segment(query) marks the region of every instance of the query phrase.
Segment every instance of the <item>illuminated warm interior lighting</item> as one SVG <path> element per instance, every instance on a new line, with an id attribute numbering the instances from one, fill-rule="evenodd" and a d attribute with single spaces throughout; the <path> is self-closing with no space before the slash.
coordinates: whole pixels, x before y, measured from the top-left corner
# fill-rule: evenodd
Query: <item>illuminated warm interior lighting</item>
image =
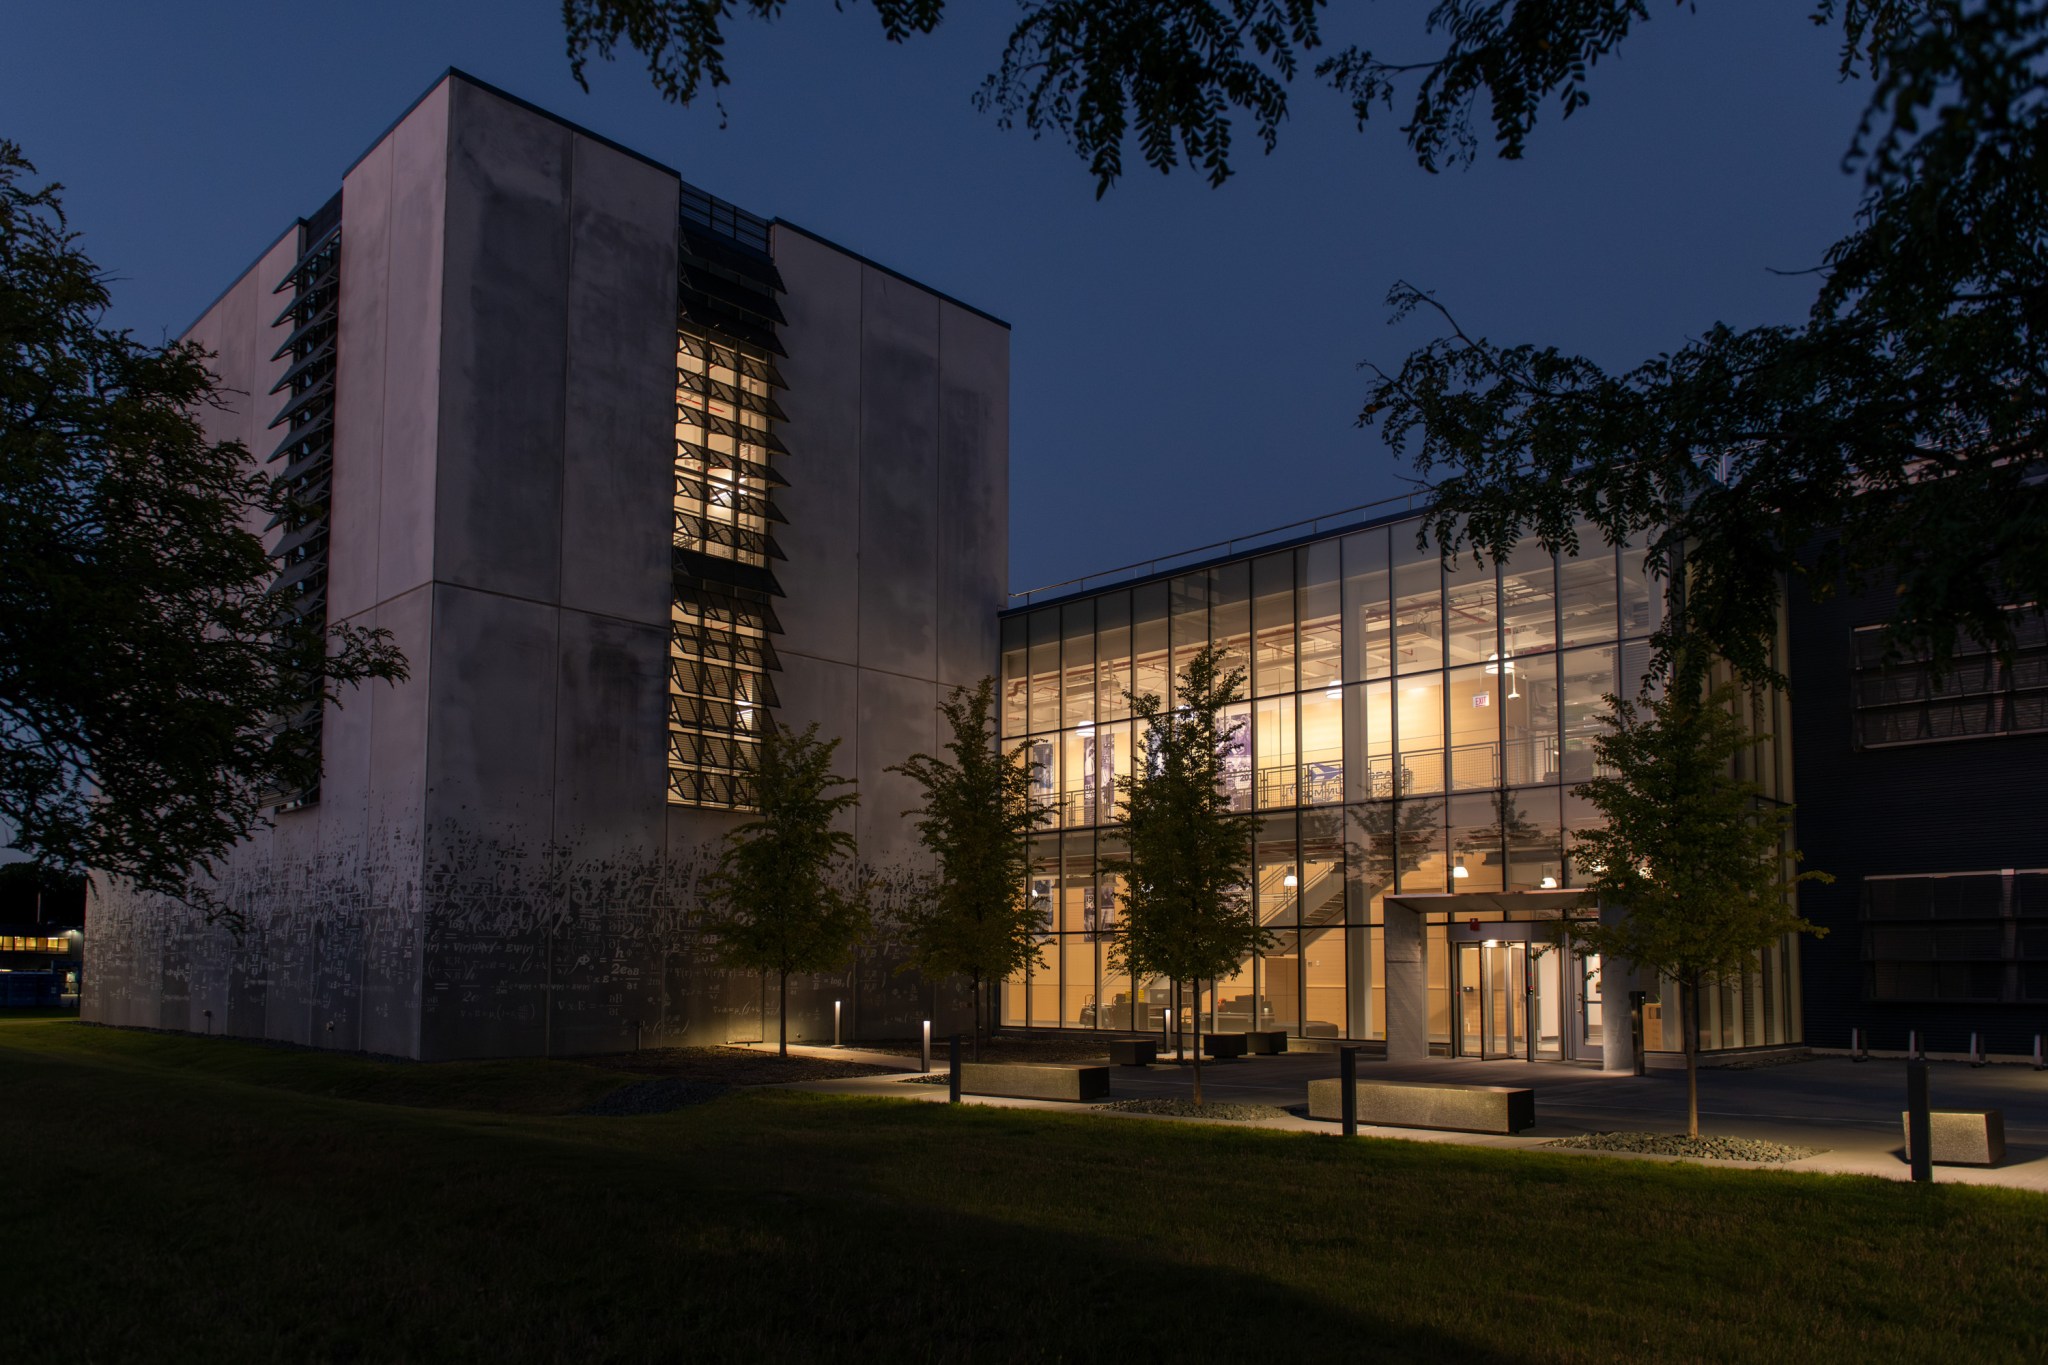
<path id="1" fill-rule="evenodd" d="M 1554 876 L 1546 875 L 1541 879 L 1540 886 L 1541 889 L 1556 889 L 1558 884 L 1557 880 Z"/>
<path id="2" fill-rule="evenodd" d="M 1288 873 L 1283 880 L 1283 885 L 1288 888 L 1295 888 L 1298 884 L 1298 877 L 1293 873 Z"/>

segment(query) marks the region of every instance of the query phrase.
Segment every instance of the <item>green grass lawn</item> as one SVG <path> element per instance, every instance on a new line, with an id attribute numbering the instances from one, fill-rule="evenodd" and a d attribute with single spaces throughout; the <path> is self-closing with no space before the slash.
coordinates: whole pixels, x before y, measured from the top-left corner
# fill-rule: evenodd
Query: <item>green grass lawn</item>
<path id="1" fill-rule="evenodd" d="M 567 1114 L 630 1076 L 572 1063 L 398 1064 L 45 1021 L 0 1026 L 0 1155 L 11 1186 L 0 1222 L 13 1297 L 6 1360 L 860 1360 L 1375 1361 L 2024 1360 L 2048 1354 L 2048 1200 L 2017 1192 L 1251 1131 L 1224 1127 L 753 1090 L 656 1118 L 600 1119 Z"/>

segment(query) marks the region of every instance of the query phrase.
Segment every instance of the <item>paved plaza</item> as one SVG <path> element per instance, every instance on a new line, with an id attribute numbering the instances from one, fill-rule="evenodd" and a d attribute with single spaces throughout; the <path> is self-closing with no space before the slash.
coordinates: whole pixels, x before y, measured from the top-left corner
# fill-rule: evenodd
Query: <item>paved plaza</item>
<path id="1" fill-rule="evenodd" d="M 1704 1068 L 1699 1072 L 1702 1131 L 1712 1135 L 1762 1139 L 1824 1150 L 1820 1155 L 1772 1168 L 1908 1178 L 1901 1128 L 1906 1066 L 1902 1060 L 1823 1056 L 1754 1069 Z M 1397 1065 L 1361 1055 L 1357 1071 L 1362 1082 L 1377 1079 L 1534 1087 L 1538 1125 L 1513 1138 L 1361 1126 L 1368 1135 L 1502 1147 L 1531 1147 L 1553 1138 L 1602 1131 L 1683 1132 L 1685 1119 L 1685 1072 L 1658 1068 L 1645 1077 L 1608 1074 L 1586 1066 L 1542 1062 L 1447 1060 Z M 2008 1185 L 2048 1192 L 2048 1074 L 2025 1066 L 1932 1062 L 1930 1090 L 1934 1109 L 2003 1111 L 2007 1157 L 1997 1168 L 1937 1167 L 1936 1180 Z M 1206 1100 L 1269 1105 L 1293 1111 L 1263 1126 L 1335 1134 L 1338 1125 L 1306 1118 L 1307 1083 L 1338 1074 L 1338 1057 L 1325 1051 L 1203 1063 Z M 1148 1068 L 1112 1067 L 1112 1099 L 1191 1098 L 1193 1067 L 1169 1061 Z M 891 1076 L 813 1083 L 805 1089 L 943 1101 L 946 1087 L 909 1084 Z M 970 1102 L 1072 1110 L 1085 1106 L 971 1096 Z M 902 1057 L 818 1048 L 819 1054 L 849 1056 L 902 1066 Z"/>

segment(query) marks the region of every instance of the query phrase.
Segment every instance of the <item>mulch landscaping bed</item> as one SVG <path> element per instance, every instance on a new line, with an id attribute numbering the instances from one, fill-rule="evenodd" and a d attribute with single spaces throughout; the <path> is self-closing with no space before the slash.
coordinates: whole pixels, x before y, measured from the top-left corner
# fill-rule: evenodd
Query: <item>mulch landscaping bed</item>
<path id="1" fill-rule="evenodd" d="M 1541 1145 L 1591 1151 L 1640 1153 L 1694 1158 L 1767 1162 L 1789 1162 L 1820 1154 L 1824 1150 L 1753 1139 L 1705 1136 L 1694 1138 L 1682 1135 L 1659 1133 L 1603 1132 L 1553 1140 Z"/>
<path id="2" fill-rule="evenodd" d="M 1228 1121 L 1260 1121 L 1294 1116 L 1288 1110 L 1275 1106 L 1252 1103 L 1214 1102 L 1197 1107 L 1192 1101 L 1174 1098 L 1138 1098 L 1115 1101 L 1095 1106 L 1099 1110 Z"/>

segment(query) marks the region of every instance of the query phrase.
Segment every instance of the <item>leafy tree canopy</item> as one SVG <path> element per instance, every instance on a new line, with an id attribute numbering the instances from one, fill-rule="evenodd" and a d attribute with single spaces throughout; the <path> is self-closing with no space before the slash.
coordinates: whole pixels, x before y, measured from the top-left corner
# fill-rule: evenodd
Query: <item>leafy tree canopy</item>
<path id="1" fill-rule="evenodd" d="M 832 771 L 838 740 L 819 741 L 815 722 L 799 734 L 771 725 L 759 745 L 753 771 L 757 816 L 729 833 L 718 867 L 707 885 L 703 927 L 715 937 L 716 952 L 729 966 L 778 975 L 782 1047 L 787 1045 L 787 976 L 838 968 L 869 929 L 870 915 L 851 868 L 856 842 L 838 821 L 859 802 L 851 782 Z"/>
<path id="2" fill-rule="evenodd" d="M 957 687 L 939 708 L 951 732 L 942 757 L 919 753 L 890 770 L 911 778 L 924 790 L 924 804 L 913 812 L 922 841 L 937 861 L 928 901 L 909 910 L 910 951 L 908 965 L 930 976 L 967 975 L 976 995 L 976 1037 L 981 1035 L 983 989 L 1041 961 L 1042 905 L 1029 893 L 1030 835 L 1050 814 L 1031 797 L 1031 774 L 1019 749 L 1005 753 L 999 745 L 994 710 L 995 680 L 986 677 L 971 691 Z"/>
<path id="3" fill-rule="evenodd" d="M 1945 659 L 1959 630 L 2001 647 L 2011 639 L 2006 603 L 2048 602 L 2048 511 L 2040 455 L 2048 363 L 2035 329 L 2048 306 L 2048 120 L 2043 97 L 2048 0 L 1810 0 L 1809 18 L 1841 36 L 1835 77 L 1870 77 L 1871 102 L 1844 164 L 1865 181 L 1854 228 L 1816 264 L 1820 293 L 1805 324 L 1747 329 L 1715 324 L 1679 348 L 1619 372 L 1549 346 L 1496 344 L 1443 317 L 1443 335 L 1390 370 L 1377 367 L 1361 417 L 1437 486 L 1433 536 L 1447 550 L 1502 558 L 1523 535 L 1574 552 L 1582 520 L 1613 544 L 1646 532 L 1653 565 L 1676 591 L 1661 634 L 1659 664 L 1724 657 L 1751 683 L 1779 681 L 1767 648 L 1785 574 L 1808 572 L 1822 594 L 1845 580 L 1899 585 L 1894 644 Z M 1502 157 L 1521 157 L 1546 112 L 1563 118 L 1589 103 L 1596 66 L 1665 6 L 1634 0 L 1434 0 L 1415 34 L 1412 12 L 1310 0 L 1029 0 L 977 102 L 1005 123 L 1068 137 L 1104 192 L 1123 173 L 1126 143 L 1161 172 L 1186 164 L 1218 183 L 1230 174 L 1233 125 L 1248 122 L 1266 148 L 1275 145 L 1292 90 L 1305 80 L 1348 101 L 1361 127 L 1381 111 L 1406 110 L 1400 133 L 1425 168 L 1471 162 L 1488 142 Z M 625 46 L 645 56 L 658 87 L 678 101 L 725 83 L 724 24 L 735 17 L 777 18 L 785 0 L 564 0 L 572 67 Z M 944 0 L 871 0 L 890 41 L 933 30 Z M 1396 314 L 1437 307 L 1426 290 L 1402 282 L 1389 295 Z M 1359 36 L 1324 31 L 1340 14 Z"/>
<path id="4" fill-rule="evenodd" d="M 1739 718 L 1744 696 L 1730 683 L 1706 693 L 1673 688 L 1646 702 L 1607 697 L 1612 712 L 1593 746 L 1604 774 L 1574 789 L 1601 812 L 1603 825 L 1574 834 L 1573 853 L 1600 904 L 1625 909 L 1626 915 L 1608 924 L 1573 924 L 1570 933 L 1579 946 L 1677 980 L 1685 994 L 1685 1045 L 1692 1101 L 1690 1132 L 1698 1134 L 1696 1075 L 1698 991 L 1706 984 L 1741 976 L 1761 952 L 1795 933 L 1823 933 L 1796 913 L 1790 891 L 1799 881 L 1832 879 L 1819 872 L 1790 873 L 1800 856 L 1786 847 L 1793 810 L 1765 800 L 1759 789 L 1730 775 L 1734 758 L 1764 741 Z"/>
<path id="5" fill-rule="evenodd" d="M 312 785 L 321 759 L 308 731 L 276 723 L 305 707 L 309 688 L 330 700 L 367 679 L 403 680 L 407 666 L 386 633 L 293 619 L 268 592 L 277 567 L 255 531 L 291 509 L 291 497 L 237 442 L 209 440 L 197 414 L 223 402 L 205 350 L 187 341 L 148 346 L 99 324 L 110 298 L 103 278 L 67 228 L 56 185 L 28 188 L 35 170 L 14 143 L 0 141 L 0 812 L 17 848 L 57 870 L 99 869 L 223 913 L 195 877 L 263 822 L 276 792 Z"/>
<path id="6" fill-rule="evenodd" d="M 1145 733 L 1143 768 L 1119 781 L 1127 851 L 1123 857 L 1103 859 L 1101 871 L 1122 879 L 1122 925 L 1109 953 L 1114 969 L 1137 980 L 1155 975 L 1190 983 L 1232 975 L 1253 952 L 1270 945 L 1273 936 L 1259 924 L 1252 899 L 1254 815 L 1235 811 L 1223 783 L 1224 744 L 1243 721 L 1226 722 L 1226 711 L 1243 699 L 1244 669 L 1225 671 L 1222 651 L 1210 644 L 1197 653 L 1183 670 L 1172 707 L 1155 694 L 1130 695 L 1132 714 Z M 1198 1023 L 1194 1101 L 1202 1103 Z"/>

